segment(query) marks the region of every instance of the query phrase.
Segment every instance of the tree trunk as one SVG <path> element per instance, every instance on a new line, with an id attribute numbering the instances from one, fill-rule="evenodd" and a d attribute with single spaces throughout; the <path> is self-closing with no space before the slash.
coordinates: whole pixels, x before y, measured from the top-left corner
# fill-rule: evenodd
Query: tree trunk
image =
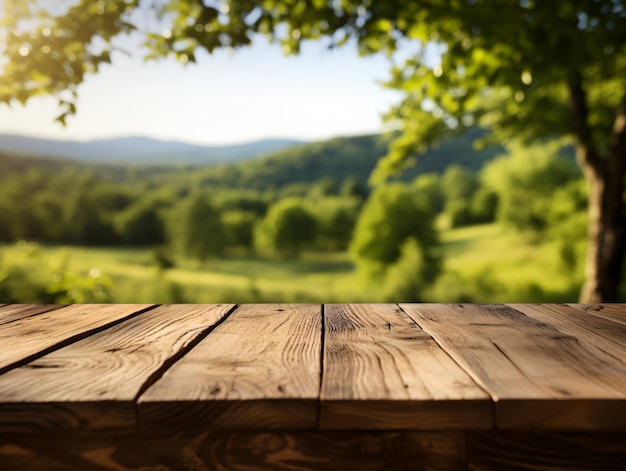
<path id="1" fill-rule="evenodd" d="M 618 302 L 618 293 L 626 250 L 626 220 L 624 216 L 624 162 L 626 155 L 616 154 L 623 151 L 620 146 L 613 148 L 609 157 L 598 166 L 582 165 L 589 187 L 589 207 L 588 244 L 585 271 L 585 280 L 580 297 L 580 302 L 589 303 Z M 585 152 L 584 146 L 578 146 L 577 153 L 579 162 L 588 161 L 579 154 Z"/>

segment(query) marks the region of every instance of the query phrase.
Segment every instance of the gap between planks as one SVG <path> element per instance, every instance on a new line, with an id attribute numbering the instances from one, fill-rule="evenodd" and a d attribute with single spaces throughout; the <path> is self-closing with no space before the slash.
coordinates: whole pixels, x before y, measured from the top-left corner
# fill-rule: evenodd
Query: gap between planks
<path id="1" fill-rule="evenodd" d="M 215 323 L 209 326 L 187 345 L 183 345 L 179 351 L 163 362 L 160 368 L 158 369 L 149 376 L 139 389 L 133 400 L 136 417 L 137 433 L 141 430 L 140 422 L 141 418 L 138 403 L 140 397 L 154 384 L 177 362 L 182 358 L 207 337 L 212 332 L 220 325 L 227 320 L 232 313 L 238 309 L 239 305 L 235 304 Z"/>
<path id="2" fill-rule="evenodd" d="M 58 337 L 58 341 L 49 341 L 47 346 L 41 349 L 31 348 L 31 354 L 26 347 L 24 355 L 0 364 L 0 376 L 7 372 L 25 365 L 82 340 L 116 326 L 141 314 L 159 307 L 158 304 L 149 305 L 143 304 L 134 309 L 132 305 L 99 305 L 109 307 L 124 306 L 124 308 L 128 308 L 128 312 L 117 313 L 113 320 L 107 322 L 106 319 L 100 320 L 96 320 L 93 327 L 88 325 L 77 326 L 78 330 L 75 334 L 65 337 L 53 331 L 46 332 L 53 338 L 55 333 Z M 37 314 L 41 316 L 50 314 L 53 317 L 65 314 L 74 310 L 84 309 L 84 305 L 72 305 Z M 24 323 L 29 321 L 33 316 L 20 319 L 15 321 L 11 327 L 15 327 L 18 322 Z"/>

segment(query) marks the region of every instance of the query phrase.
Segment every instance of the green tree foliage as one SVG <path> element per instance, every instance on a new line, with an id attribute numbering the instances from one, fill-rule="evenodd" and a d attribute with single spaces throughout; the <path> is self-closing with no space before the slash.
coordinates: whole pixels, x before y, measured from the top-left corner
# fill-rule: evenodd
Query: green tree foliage
<path id="1" fill-rule="evenodd" d="M 150 198 L 146 198 L 138 201 L 119 214 L 118 219 L 119 232 L 122 239 L 126 244 L 136 246 L 160 245 L 166 243 L 166 232 L 165 223 L 161 214 L 160 208 L 157 202 Z"/>
<path id="2" fill-rule="evenodd" d="M 357 176 L 352 176 L 343 180 L 341 187 L 339 192 L 340 196 L 349 197 L 354 197 L 362 200 L 366 199 L 368 195 L 368 191 L 365 185 L 361 183 Z"/>
<path id="3" fill-rule="evenodd" d="M 458 227 L 472 224 L 474 220 L 471 210 L 471 203 L 475 193 L 478 188 L 478 179 L 475 173 L 458 165 L 453 165 L 447 168 L 442 178 L 442 190 L 444 194 L 445 204 L 445 211 L 451 227 Z"/>
<path id="4" fill-rule="evenodd" d="M 254 244 L 254 229 L 258 216 L 255 212 L 247 210 L 235 209 L 222 212 L 221 222 L 224 234 L 225 245 L 231 247 L 241 247 L 249 251 L 253 250 Z"/>
<path id="5" fill-rule="evenodd" d="M 175 244 L 184 255 L 204 263 L 210 258 L 221 255 L 223 251 L 225 239 L 220 212 L 205 192 L 195 192 L 178 205 L 172 208 L 172 212 L 170 232 Z"/>
<path id="6" fill-rule="evenodd" d="M 326 177 L 311 185 L 308 194 L 308 198 L 313 200 L 329 196 L 336 196 L 339 192 L 339 188 L 336 179 L 332 177 Z"/>
<path id="7" fill-rule="evenodd" d="M 626 165 L 626 0 L 575 0 L 556 2 L 525 0 L 486 0 L 446 2 L 335 0 L 294 1 L 288 0 L 200 2 L 196 0 L 176 0 L 152 3 L 161 16 L 150 25 L 140 14 L 149 58 L 173 57 L 183 63 L 195 62 L 198 49 L 210 52 L 247 46 L 258 33 L 278 41 L 286 54 L 298 53 L 303 40 L 325 38 L 331 48 L 354 43 L 361 54 L 385 52 L 393 59 L 388 86 L 399 90 L 404 96 L 388 115 L 388 121 L 397 124 L 399 133 L 372 177 L 378 183 L 412 165 L 416 154 L 438 143 L 445 134 L 457 133 L 477 123 L 490 128 L 500 139 L 565 137 L 575 144 L 577 159 L 590 186 L 589 201 L 591 212 L 589 233 L 593 240 L 587 258 L 587 278 L 581 296 L 587 302 L 615 300 L 626 253 L 626 224 L 624 194 Z M 32 95 L 49 94 L 56 96 L 64 110 L 59 120 L 74 112 L 77 91 L 86 74 L 98 71 L 101 64 L 109 61 L 113 37 L 136 29 L 132 12 L 148 3 L 137 0 L 75 1 L 66 8 L 50 7 L 50 3 L 31 0 L 6 0 L 2 24 L 7 32 L 3 54 L 6 58 L 0 100 L 26 102 Z M 408 41 L 415 46 L 401 59 L 393 54 Z M 427 49 L 440 51 L 441 60 L 432 60 Z"/>
<path id="8" fill-rule="evenodd" d="M 433 226 L 434 213 L 427 206 L 423 205 L 407 185 L 399 183 L 393 183 L 375 189 L 361 211 L 350 247 L 350 253 L 359 270 L 368 278 L 378 283 L 388 281 L 388 286 L 396 287 L 404 296 L 408 296 L 406 286 L 400 282 L 400 278 L 406 278 L 416 296 L 424 286 L 435 280 L 441 270 L 438 235 Z M 412 284 L 419 282 L 424 284 Z"/>
<path id="9" fill-rule="evenodd" d="M 584 256 L 587 246 L 586 234 L 588 221 L 586 209 L 588 202 L 588 192 L 585 183 L 582 179 L 576 179 L 558 188 L 550 197 L 551 204 L 549 205 L 547 217 L 548 223 L 548 236 L 557 242 L 564 270 L 569 273 L 579 282 L 582 278 Z"/>
<path id="10" fill-rule="evenodd" d="M 419 176 L 413 181 L 412 185 L 419 199 L 422 200 L 424 205 L 432 210 L 435 214 L 439 214 L 444 210 L 445 198 L 442 188 L 442 183 L 440 175 L 433 173 L 428 173 Z"/>
<path id="11" fill-rule="evenodd" d="M 317 234 L 320 247 L 333 250 L 346 250 L 351 239 L 354 227 L 358 216 L 361 203 L 360 199 L 353 197 L 328 196 L 323 198 L 318 198 L 314 202 L 309 204 L 310 211 L 314 214 L 318 224 Z"/>
<path id="12" fill-rule="evenodd" d="M 418 302 L 423 301 L 423 288 L 432 284 L 434 280 L 426 277 L 429 276 L 437 276 L 432 267 L 425 267 L 426 261 L 421 247 L 415 238 L 409 238 L 400 246 L 400 254 L 396 262 L 392 264 L 388 267 L 383 287 L 382 298 L 384 302 Z"/>
<path id="13" fill-rule="evenodd" d="M 498 194 L 487 186 L 481 185 L 474 194 L 469 209 L 472 216 L 472 221 L 476 223 L 487 223 L 495 221 L 498 205 Z"/>
<path id="14" fill-rule="evenodd" d="M 266 216 L 258 225 L 255 232 L 255 244 L 260 252 L 273 253 L 289 258 L 297 258 L 305 247 L 310 246 L 316 238 L 317 225 L 315 218 L 300 199 L 294 198 L 286 198 L 277 202 L 270 207 Z"/>
<path id="15" fill-rule="evenodd" d="M 550 208 L 553 203 L 553 197 L 556 191 L 570 182 L 581 177 L 574 165 L 566 159 L 558 156 L 558 148 L 554 145 L 547 146 L 539 145 L 526 148 L 518 145 L 512 147 L 509 155 L 503 156 L 488 164 L 483 173 L 484 184 L 497 194 L 499 203 L 497 216 L 499 221 L 518 230 L 538 234 L 544 233 L 550 224 Z"/>
<path id="16" fill-rule="evenodd" d="M 268 206 L 268 199 L 259 192 L 240 189 L 222 190 L 215 196 L 215 204 L 219 207 L 221 211 L 240 211 L 251 212 L 258 216 L 262 216 L 266 214 Z"/>

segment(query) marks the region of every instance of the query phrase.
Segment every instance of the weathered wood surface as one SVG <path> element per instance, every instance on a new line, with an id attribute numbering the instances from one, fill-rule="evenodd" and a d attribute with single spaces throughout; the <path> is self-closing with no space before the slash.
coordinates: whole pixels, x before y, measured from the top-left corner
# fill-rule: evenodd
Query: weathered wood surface
<path id="1" fill-rule="evenodd" d="M 320 429 L 488 429 L 493 426 L 491 408 L 488 395 L 455 363 L 445 351 L 408 316 L 395 305 L 325 305 L 324 373 L 321 392 Z"/>
<path id="2" fill-rule="evenodd" d="M 620 361 L 608 355 L 599 355 L 585 347 L 584 343 L 550 325 L 503 305 L 403 305 L 402 308 L 454 358 L 491 396 L 494 402 L 496 428 L 506 429 L 605 430 L 626 430 L 626 369 Z"/>
<path id="3" fill-rule="evenodd" d="M 0 305 L 0 326 L 22 319 L 64 307 L 64 305 L 46 304 L 15 304 L 13 305 Z"/>
<path id="4" fill-rule="evenodd" d="M 39 431 L 47 429 L 125 429 L 134 430 L 136 426 L 135 400 L 172 363 L 186 353 L 196 340 L 206 333 L 232 309 L 235 305 L 165 305 L 151 310 L 10 371 L 0 376 L 0 433 Z"/>
<path id="5" fill-rule="evenodd" d="M 73 305 L 50 311 L 34 316 L 24 318 L 1 326 L 0 331 L 0 375 L 20 362 L 26 362 L 55 348 L 59 348 L 94 333 L 99 329 L 105 328 L 148 309 L 154 305 L 123 305 Z"/>
<path id="6" fill-rule="evenodd" d="M 139 398 L 138 407 L 142 430 L 213 428 L 315 429 L 320 384 L 321 324 L 321 305 L 262 305 L 242 305 L 208 337 L 169 369 L 164 375 Z"/>
<path id="7" fill-rule="evenodd" d="M 547 304 L 511 304 L 510 306 L 517 310 L 546 324 L 550 324 L 566 335 L 570 335 L 585 343 L 585 347 L 600 350 L 612 356 L 626 365 L 626 325 L 619 324 L 601 317 L 587 314 L 570 306 Z"/>
<path id="8" fill-rule="evenodd" d="M 571 306 L 584 311 L 584 312 L 626 325 L 626 304 L 568 304 Z"/>
<path id="9" fill-rule="evenodd" d="M 106 469 L 110 470 L 225 469 L 321 469 L 626 470 L 626 305 L 401 305 L 125 305 L 57 306 L 9 305 L 0 307 L 0 469 Z"/>

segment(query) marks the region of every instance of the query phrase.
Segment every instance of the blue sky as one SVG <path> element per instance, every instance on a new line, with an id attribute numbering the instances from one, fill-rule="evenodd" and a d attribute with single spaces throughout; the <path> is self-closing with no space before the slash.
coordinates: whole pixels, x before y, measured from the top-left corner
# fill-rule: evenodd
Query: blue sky
<path id="1" fill-rule="evenodd" d="M 300 55 L 284 57 L 278 44 L 270 45 L 265 38 L 259 37 L 252 47 L 240 50 L 231 55 L 222 50 L 213 55 L 198 54 L 198 63 L 184 66 L 171 60 L 143 63 L 139 49 L 134 49 L 131 58 L 119 53 L 113 56 L 113 66 L 104 66 L 98 75 L 90 76 L 80 89 L 77 116 L 69 119 L 66 129 L 52 121 L 59 112 L 54 99 L 42 97 L 32 99 L 25 108 L 17 104 L 9 108 L 0 104 L 0 133 L 11 133 L 49 138 L 79 140 L 119 136 L 138 135 L 203 144 L 224 144 L 278 137 L 317 140 L 338 136 L 378 132 L 382 129 L 381 116 L 399 97 L 397 92 L 386 90 L 376 82 L 387 79 L 390 62 L 383 56 L 358 57 L 355 47 L 346 46 L 334 51 L 327 50 L 322 42 L 310 42 L 305 44 Z"/>

